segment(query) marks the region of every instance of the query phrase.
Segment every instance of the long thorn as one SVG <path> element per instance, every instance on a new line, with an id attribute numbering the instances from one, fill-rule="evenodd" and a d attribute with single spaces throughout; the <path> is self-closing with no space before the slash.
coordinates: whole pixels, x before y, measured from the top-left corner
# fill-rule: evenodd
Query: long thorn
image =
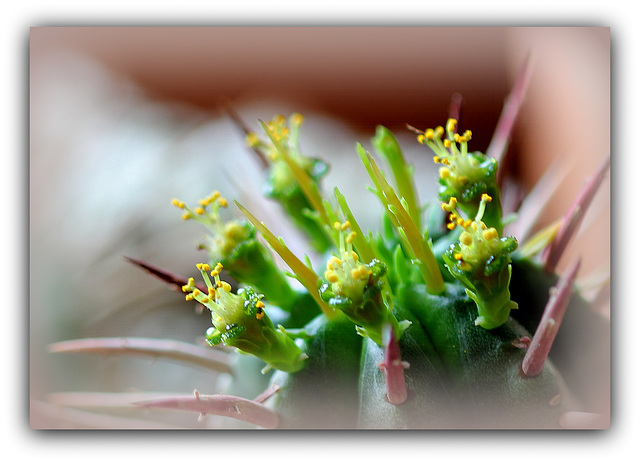
<path id="1" fill-rule="evenodd" d="M 178 397 L 171 397 L 164 399 L 158 399 L 133 403 L 134 405 L 149 408 L 162 408 L 198 412 L 202 416 L 209 414 L 230 417 L 267 428 L 277 428 L 279 424 L 279 417 L 276 412 L 257 402 L 236 396 L 219 394 L 215 395 L 202 395 L 197 392 L 193 395 Z"/>
<path id="2" fill-rule="evenodd" d="M 170 340 L 146 338 L 126 337 L 122 338 L 90 338 L 66 341 L 55 343 L 49 346 L 49 351 L 56 353 L 85 353 L 108 354 L 134 354 L 170 359 L 224 373 L 232 374 L 232 369 L 228 362 L 225 354 L 213 349 L 178 341 Z"/>
<path id="3" fill-rule="evenodd" d="M 190 429 L 183 426 L 173 425 L 155 421 L 120 417 L 67 408 L 35 400 L 30 401 L 31 419 L 31 428 L 56 429 L 116 429 L 120 430 L 131 429 Z M 40 427 L 42 419 L 48 423 L 46 427 Z"/>
<path id="4" fill-rule="evenodd" d="M 58 392 L 47 395 L 47 403 L 58 406 L 77 408 L 104 408 L 109 409 L 130 408 L 133 402 L 167 397 L 169 393 L 151 392 L 133 392 L 129 393 L 125 392 Z M 183 396 L 183 394 L 176 394 L 176 396 Z"/>
<path id="5" fill-rule="evenodd" d="M 551 289 L 551 294 L 544 311 L 529 348 L 523 360 L 522 369 L 525 376 L 532 377 L 538 375 L 543 369 L 546 360 L 561 324 L 572 294 L 573 284 L 577 274 L 580 264 L 580 260 L 578 260 L 564 277 L 560 279 L 555 287 Z"/>
<path id="6" fill-rule="evenodd" d="M 230 118 L 239 129 L 243 131 L 246 136 L 253 132 L 240 117 L 234 109 L 229 101 L 225 100 L 221 104 L 222 109 Z M 269 167 L 269 163 L 266 157 L 258 148 L 252 147 L 252 150 L 260 162 L 262 168 L 265 170 Z"/>
<path id="7" fill-rule="evenodd" d="M 449 118 L 454 119 L 458 121 L 460 120 L 462 103 L 463 101 L 462 95 L 458 93 L 454 93 L 451 98 L 449 109 Z"/>
<path id="8" fill-rule="evenodd" d="M 280 390 L 280 386 L 276 384 L 271 384 L 268 388 L 253 400 L 254 401 L 258 403 L 262 403 L 272 396 Z"/>
<path id="9" fill-rule="evenodd" d="M 502 160 L 506 152 L 520 108 L 521 108 L 528 87 L 531 71 L 530 59 L 529 55 L 519 70 L 512 88 L 504 104 L 502 112 L 487 151 L 487 156 L 494 158 L 498 161 L 498 165 L 502 165 Z M 501 176 L 500 170 L 497 178 Z"/>
<path id="10" fill-rule="evenodd" d="M 407 400 L 407 391 L 404 374 L 404 365 L 401 359 L 401 354 L 398 342 L 394 334 L 391 324 L 386 324 L 383 328 L 384 362 L 381 366 L 385 377 L 387 394 L 387 398 L 389 402 L 396 405 L 401 404 Z"/>
<path id="11" fill-rule="evenodd" d="M 547 169 L 536 183 L 532 190 L 529 192 L 520 205 L 517 212 L 518 216 L 517 220 L 506 225 L 504 231 L 505 235 L 513 235 L 522 243 L 531 236 L 534 229 L 544 208 L 554 196 L 564 180 L 569 170 L 566 165 L 560 165 L 556 159 Z"/>
<path id="12" fill-rule="evenodd" d="M 553 241 L 549 245 L 543 252 L 542 256 L 542 260 L 545 270 L 550 273 L 554 271 L 564 251 L 567 247 L 571 239 L 578 229 L 581 222 L 599 187 L 603 181 L 610 164 L 610 156 L 607 156 L 595 174 L 587 182 L 565 215 L 561 226 Z"/>
<path id="13" fill-rule="evenodd" d="M 559 422 L 561 428 L 570 429 L 610 429 L 610 422 L 606 415 L 587 412 L 569 411 L 562 415 Z"/>
<path id="14" fill-rule="evenodd" d="M 188 278 L 172 273 L 138 259 L 125 256 L 124 258 L 131 263 L 146 271 L 157 278 L 173 286 L 176 290 L 181 290 L 181 287 L 188 284 Z M 206 286 L 202 284 L 196 284 L 196 287 L 203 292 L 207 292 Z"/>

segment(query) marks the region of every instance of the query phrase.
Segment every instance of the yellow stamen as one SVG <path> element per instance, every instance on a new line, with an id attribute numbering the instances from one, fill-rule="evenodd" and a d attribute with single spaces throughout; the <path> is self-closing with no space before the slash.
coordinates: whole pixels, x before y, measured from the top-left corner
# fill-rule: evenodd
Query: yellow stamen
<path id="1" fill-rule="evenodd" d="M 449 212 L 453 212 L 455 209 L 457 205 L 457 198 L 455 197 L 451 197 L 448 203 L 443 203 L 441 208 L 445 211 Z"/>
<path id="2" fill-rule="evenodd" d="M 425 132 L 425 137 L 429 140 L 433 140 L 434 138 L 435 133 L 433 129 L 427 129 Z"/>
<path id="3" fill-rule="evenodd" d="M 260 139 L 256 133 L 252 132 L 251 132 L 247 134 L 246 138 L 246 142 L 249 146 L 253 147 L 257 146 L 260 142 Z"/>
<path id="4" fill-rule="evenodd" d="M 491 202 L 492 201 L 492 197 L 485 193 L 483 193 L 481 197 L 481 199 L 487 202 Z"/>
<path id="5" fill-rule="evenodd" d="M 221 207 L 225 208 L 229 205 L 228 204 L 227 200 L 223 197 L 219 197 L 217 200 L 217 201 L 220 206 Z"/>
<path id="6" fill-rule="evenodd" d="M 462 260 L 462 254 L 458 252 L 454 254 L 454 259 L 458 260 L 458 261 Z"/>
<path id="7" fill-rule="evenodd" d="M 426 138 L 424 134 L 421 134 L 417 136 L 417 140 L 420 144 L 424 144 Z"/>
<path id="8" fill-rule="evenodd" d="M 456 225 L 456 223 L 455 222 L 451 222 L 446 225 L 446 227 L 450 230 L 451 230 L 455 229 Z"/>
<path id="9" fill-rule="evenodd" d="M 301 125 L 302 124 L 304 120 L 304 116 L 302 114 L 296 113 L 291 116 L 292 123 L 297 125 Z"/>
<path id="10" fill-rule="evenodd" d="M 334 256 L 332 256 L 327 263 L 327 268 L 329 269 L 333 269 L 341 266 L 342 264 L 342 260 Z"/>
<path id="11" fill-rule="evenodd" d="M 446 167 L 441 167 L 439 170 L 439 177 L 444 180 L 448 179 L 449 178 L 451 174 L 450 170 Z"/>
<path id="12" fill-rule="evenodd" d="M 324 274 L 326 280 L 331 283 L 335 283 L 338 282 L 339 278 L 337 274 L 333 271 L 331 270 L 329 270 L 325 272 L 325 276 Z"/>
<path id="13" fill-rule="evenodd" d="M 346 241 L 348 243 L 352 243 L 356 237 L 357 235 L 358 234 L 354 231 L 353 231 L 347 236 Z"/>
<path id="14" fill-rule="evenodd" d="M 483 238 L 486 240 L 490 240 L 497 239 L 499 236 L 497 230 L 494 228 L 489 228 L 483 232 Z"/>
<path id="15" fill-rule="evenodd" d="M 172 200 L 172 204 L 177 207 L 181 209 L 184 209 L 185 205 L 184 202 L 181 201 L 175 198 L 173 199 Z"/>
<path id="16" fill-rule="evenodd" d="M 208 264 L 204 263 L 198 263 L 196 266 L 198 270 L 204 271 L 206 272 L 211 270 L 210 266 Z"/>
<path id="17" fill-rule="evenodd" d="M 433 159 L 434 163 L 438 164 L 438 162 L 439 164 L 441 160 L 439 156 L 434 156 Z"/>
<path id="18" fill-rule="evenodd" d="M 446 165 L 450 165 L 450 163 L 448 159 L 447 158 L 443 158 L 441 161 L 442 164 Z"/>
<path id="19" fill-rule="evenodd" d="M 449 148 L 451 145 L 452 144 L 450 140 L 449 139 L 445 139 L 443 142 L 443 143 L 445 147 L 445 148 Z"/>
<path id="20" fill-rule="evenodd" d="M 448 132 L 453 132 L 455 129 L 457 122 L 457 120 L 452 118 L 451 118 L 449 119 L 448 120 L 446 126 Z"/>
<path id="21" fill-rule="evenodd" d="M 467 245 L 468 246 L 472 244 L 473 240 L 471 236 L 468 232 L 465 231 L 460 235 L 459 240 L 463 245 Z"/>

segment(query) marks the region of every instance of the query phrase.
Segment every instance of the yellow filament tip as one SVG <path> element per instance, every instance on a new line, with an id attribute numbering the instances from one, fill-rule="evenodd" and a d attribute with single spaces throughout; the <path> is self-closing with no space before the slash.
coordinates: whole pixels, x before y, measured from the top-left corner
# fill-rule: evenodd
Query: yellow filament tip
<path id="1" fill-rule="evenodd" d="M 448 132 L 453 132 L 455 129 L 457 122 L 457 120 L 452 118 L 451 118 L 449 119 L 448 120 L 446 126 Z"/>
<path id="2" fill-rule="evenodd" d="M 328 282 L 333 283 L 334 283 L 338 282 L 339 278 L 337 274 L 333 271 L 331 270 L 329 270 L 325 272 L 325 278 Z"/>
<path id="3" fill-rule="evenodd" d="M 486 240 L 492 240 L 498 238 L 498 233 L 496 229 L 492 227 L 484 231 L 483 232 L 483 238 Z"/>
<path id="4" fill-rule="evenodd" d="M 205 263 L 199 263 L 196 265 L 197 269 L 198 269 L 205 272 L 210 271 L 211 269 L 209 265 Z"/>
<path id="5" fill-rule="evenodd" d="M 473 241 L 471 235 L 467 232 L 465 231 L 460 235 L 459 240 L 462 244 L 467 246 L 471 245 Z"/>

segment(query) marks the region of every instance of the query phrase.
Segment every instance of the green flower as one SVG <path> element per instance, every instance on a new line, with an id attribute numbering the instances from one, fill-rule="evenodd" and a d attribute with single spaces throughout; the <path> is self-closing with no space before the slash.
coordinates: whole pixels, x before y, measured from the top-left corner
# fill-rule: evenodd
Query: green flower
<path id="1" fill-rule="evenodd" d="M 382 328 L 385 323 L 390 323 L 399 336 L 405 325 L 400 326 L 395 318 L 391 313 L 390 301 L 383 298 L 381 291 L 384 285 L 383 278 L 387 270 L 387 266 L 376 258 L 366 264 L 361 261 L 359 256 L 353 249 L 352 243 L 356 237 L 356 231 L 346 232 L 350 229 L 351 223 L 347 221 L 343 223 L 336 222 L 333 227 L 340 232 L 340 242 L 339 257 L 333 255 L 327 263 L 324 277 L 326 281 L 321 285 L 319 290 L 322 300 L 326 302 L 332 307 L 341 311 L 355 324 L 358 332 L 380 344 L 382 340 Z"/>
<path id="2" fill-rule="evenodd" d="M 464 231 L 460 234 L 458 242 L 453 244 L 443 254 L 444 261 L 451 275 L 462 283 L 468 295 L 477 304 L 478 314 L 475 324 L 487 329 L 493 329 L 503 324 L 507 319 L 511 310 L 517 308 L 517 304 L 511 301 L 509 287 L 511 276 L 510 253 L 516 250 L 518 243 L 514 237 L 500 237 L 498 230 L 494 227 L 488 227 L 482 220 L 487 205 L 492 199 L 489 195 L 483 194 L 474 220 L 461 218 L 456 212 L 457 201 L 455 196 L 442 206 L 445 211 L 450 212 L 448 228 L 453 229 L 457 226 L 463 227 Z"/>
<path id="3" fill-rule="evenodd" d="M 491 205 L 487 207 L 484 218 L 488 226 L 495 227 L 500 234 L 502 230 L 502 215 L 499 188 L 496 182 L 497 161 L 478 151 L 471 154 L 468 150 L 468 143 L 471 139 L 472 133 L 469 129 L 461 135 L 456 132 L 457 121 L 449 118 L 445 128 L 439 126 L 434 129 L 429 129 L 418 135 L 418 141 L 426 145 L 435 153 L 434 162 L 440 166 L 439 171 L 439 198 L 443 201 L 449 201 L 452 197 L 456 198 L 460 207 L 467 215 L 472 216 L 478 208 L 483 194 L 489 194 L 493 199 Z"/>
<path id="4" fill-rule="evenodd" d="M 314 207 L 313 200 L 309 196 L 309 187 L 317 191 L 321 179 L 328 171 L 329 167 L 327 163 L 321 160 L 304 156 L 300 151 L 298 144 L 299 129 L 304 119 L 300 113 L 292 114 L 287 125 L 287 119 L 281 115 L 275 116 L 270 122 L 261 124 L 271 142 L 264 142 L 255 132 L 251 132 L 246 136 L 247 143 L 254 149 L 260 152 L 269 164 L 267 180 L 264 191 L 265 195 L 278 201 L 298 226 L 312 238 L 313 245 L 320 251 L 326 251 L 331 244 L 331 240 L 313 216 Z"/>
<path id="5" fill-rule="evenodd" d="M 208 292 L 204 293 L 195 287 L 194 279 L 190 278 L 182 290 L 187 293 L 186 300 L 196 300 L 210 310 L 213 327 L 207 329 L 206 340 L 212 346 L 222 343 L 227 346 L 238 348 L 240 352 L 253 355 L 266 362 L 267 366 L 264 371 L 272 368 L 294 373 L 302 368 L 307 357 L 289 336 L 282 326 L 275 327 L 264 310 L 265 305 L 262 301 L 263 295 L 257 293 L 250 287 L 241 288 L 237 294 L 232 293 L 230 285 L 219 277 L 222 266 L 219 262 L 213 270 L 205 263 L 199 263 L 196 267 L 200 270 Z M 208 271 L 215 278 L 212 283 Z"/>

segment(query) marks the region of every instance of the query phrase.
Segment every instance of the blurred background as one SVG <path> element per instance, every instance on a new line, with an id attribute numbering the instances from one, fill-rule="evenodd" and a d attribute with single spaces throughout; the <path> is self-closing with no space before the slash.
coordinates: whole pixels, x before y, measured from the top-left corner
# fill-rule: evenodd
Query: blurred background
<path id="1" fill-rule="evenodd" d="M 430 154 L 418 145 L 405 123 L 423 129 L 445 123 L 453 94 L 463 96 L 460 128 L 473 130 L 472 150 L 486 150 L 515 75 L 529 55 L 533 66 L 530 84 L 509 151 L 508 170 L 528 191 L 554 162 L 566 174 L 555 197 L 542 211 L 540 227 L 560 217 L 610 150 L 610 37 L 608 28 L 307 27 L 89 28 L 45 27 L 30 30 L 30 366 L 32 427 L 83 426 L 82 420 L 61 422 L 61 415 L 43 403 L 53 391 L 103 391 L 216 392 L 211 374 L 160 361 L 154 363 L 144 359 L 54 355 L 47 352 L 48 343 L 90 336 L 145 336 L 194 342 L 210 324 L 208 317 L 195 315 L 179 294 L 125 262 L 123 256 L 138 258 L 180 274 L 190 275 L 201 257 L 195 246 L 206 231 L 195 223 L 182 221 L 170 202 L 173 196 L 192 204 L 215 189 L 255 211 L 301 255 L 310 251 L 279 217 L 279 209 L 260 197 L 263 178 L 259 163 L 243 143 L 243 134 L 219 108 L 228 101 L 252 128 L 278 113 L 302 112 L 305 116 L 301 139 L 303 153 L 327 159 L 334 166 L 324 183 L 327 190 L 337 184 L 351 203 L 358 203 L 357 216 L 367 228 L 378 227 L 379 208 L 374 196 L 366 191 L 367 179 L 355 152 L 356 140 L 368 148 L 378 123 L 395 131 L 416 171 L 422 199 L 436 194 L 435 169 Z M 610 273 L 610 190 L 608 178 L 600 189 L 578 235 L 559 264 L 560 272 L 581 255 L 581 277 Z M 172 414 L 153 416 L 159 425 L 197 427 L 196 418 Z"/>

